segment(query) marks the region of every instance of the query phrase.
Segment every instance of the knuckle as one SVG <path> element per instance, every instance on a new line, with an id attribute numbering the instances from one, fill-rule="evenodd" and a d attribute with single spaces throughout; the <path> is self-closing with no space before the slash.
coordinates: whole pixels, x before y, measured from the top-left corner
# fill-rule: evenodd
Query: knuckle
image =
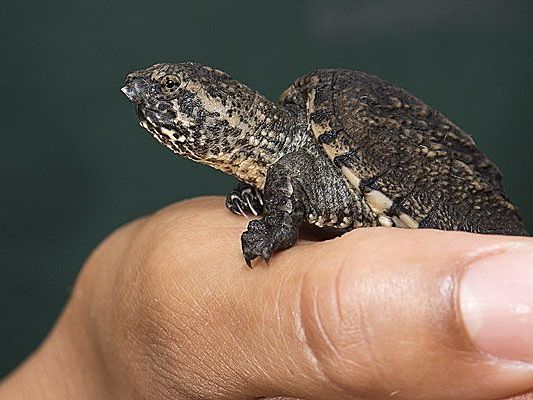
<path id="1" fill-rule="evenodd" d="M 120 337 L 120 348 L 116 353 L 128 358 L 120 361 L 126 376 L 133 377 L 136 389 L 143 394 L 143 398 L 157 398 L 162 393 L 171 393 L 173 398 L 181 398 L 197 389 L 198 373 L 206 368 L 205 360 L 196 358 L 195 354 L 201 353 L 209 348 L 210 329 L 200 330 L 196 327 L 206 326 L 205 318 L 209 315 L 202 304 L 195 303 L 187 292 L 195 290 L 194 283 L 183 269 L 175 269 L 173 261 L 167 258 L 161 250 L 156 247 L 146 253 L 143 260 L 129 260 L 127 276 L 123 276 L 129 283 L 117 289 L 114 302 L 118 305 L 115 316 L 116 326 L 115 337 Z M 170 262 L 172 266 L 172 279 L 168 279 Z M 149 388 L 154 393 L 143 393 Z M 206 384 L 210 379 L 206 377 Z"/>

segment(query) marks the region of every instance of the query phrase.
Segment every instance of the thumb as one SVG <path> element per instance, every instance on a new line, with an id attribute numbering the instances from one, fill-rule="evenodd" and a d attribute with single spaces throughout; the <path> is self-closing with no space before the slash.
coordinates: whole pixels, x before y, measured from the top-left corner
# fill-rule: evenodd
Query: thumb
<path id="1" fill-rule="evenodd" d="M 333 387 L 353 397 L 373 398 L 434 399 L 490 399 L 507 397 L 533 389 L 533 242 L 529 239 L 485 236 L 451 232 L 373 229 L 354 233 L 335 242 L 315 245 L 320 254 L 303 274 L 299 309 L 304 342 L 312 355 L 319 375 Z M 301 251 L 299 265 L 303 265 L 307 252 Z"/>

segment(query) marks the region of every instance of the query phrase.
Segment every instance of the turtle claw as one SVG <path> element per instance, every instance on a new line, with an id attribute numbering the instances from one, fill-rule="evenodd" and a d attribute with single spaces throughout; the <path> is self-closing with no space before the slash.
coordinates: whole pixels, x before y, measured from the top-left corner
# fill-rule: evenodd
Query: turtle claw
<path id="1" fill-rule="evenodd" d="M 246 206 L 239 197 L 232 195 L 231 195 L 227 197 L 226 202 L 226 207 L 235 214 L 245 217 L 247 216 L 246 211 L 245 213 Z"/>
<path id="2" fill-rule="evenodd" d="M 258 216 L 262 213 L 264 204 L 261 191 L 250 185 L 241 183 L 226 197 L 226 207 L 235 214 L 245 216 L 245 217 L 249 215 Z"/>
<path id="3" fill-rule="evenodd" d="M 248 193 L 243 192 L 243 197 L 246 201 L 246 205 L 247 205 L 249 210 L 253 213 L 254 216 L 258 216 L 259 214 L 259 212 L 255 209 L 253 203 L 252 205 L 252 200 L 253 200 L 252 196 Z"/>
<path id="4" fill-rule="evenodd" d="M 250 259 L 247 259 L 245 256 L 245 262 L 250 269 L 253 269 L 252 264 Z"/>
<path id="5" fill-rule="evenodd" d="M 252 259 L 248 258 L 245 254 L 244 258 L 246 265 L 251 269 L 253 269 L 252 262 L 252 260 L 256 258 L 258 256 L 253 256 L 253 258 Z M 270 257 L 266 257 L 263 255 L 261 256 L 267 265 L 269 265 L 270 259 Z"/>

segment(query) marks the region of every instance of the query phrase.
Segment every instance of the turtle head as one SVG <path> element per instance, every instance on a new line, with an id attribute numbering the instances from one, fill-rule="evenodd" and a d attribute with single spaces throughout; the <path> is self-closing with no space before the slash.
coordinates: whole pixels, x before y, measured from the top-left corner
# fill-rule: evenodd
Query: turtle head
<path id="1" fill-rule="evenodd" d="M 228 158 L 228 152 L 238 146 L 237 142 L 245 137 L 251 127 L 250 115 L 257 93 L 231 78 L 223 72 L 206 66 L 194 63 L 182 63 L 180 64 L 156 64 L 146 69 L 133 72 L 127 75 L 125 85 L 121 90 L 136 107 L 141 126 L 147 130 L 160 142 L 176 153 L 191 159 L 209 164 L 221 169 Z"/>
<path id="2" fill-rule="evenodd" d="M 297 150 L 306 136 L 307 121 L 304 112 L 287 109 L 276 104 L 219 70 L 195 63 L 159 64 L 128 74 L 122 91 L 136 107 L 141 126 L 159 141 L 174 152 L 188 158 L 217 168 L 259 188 L 263 185 L 268 167 L 286 153 Z"/>

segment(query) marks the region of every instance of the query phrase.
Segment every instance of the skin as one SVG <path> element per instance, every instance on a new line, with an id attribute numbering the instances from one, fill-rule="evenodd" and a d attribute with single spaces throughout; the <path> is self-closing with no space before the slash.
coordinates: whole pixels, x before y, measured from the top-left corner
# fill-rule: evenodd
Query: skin
<path id="1" fill-rule="evenodd" d="M 497 251 L 505 253 L 517 248 L 533 253 L 532 238 L 390 228 L 357 229 L 331 241 L 319 242 L 310 237 L 299 241 L 294 247 L 273 257 L 268 268 L 261 262 L 250 272 L 241 259 L 237 240 L 247 221 L 226 211 L 223 198 L 204 198 L 179 203 L 129 224 L 113 233 L 93 252 L 82 269 L 70 299 L 56 325 L 37 351 L 0 385 L 0 399 L 57 399 L 253 399 L 277 396 L 310 399 L 533 399 L 533 369 L 490 357 L 476 349 L 463 326 L 457 305 L 458 282 L 466 265 L 474 258 Z"/>

